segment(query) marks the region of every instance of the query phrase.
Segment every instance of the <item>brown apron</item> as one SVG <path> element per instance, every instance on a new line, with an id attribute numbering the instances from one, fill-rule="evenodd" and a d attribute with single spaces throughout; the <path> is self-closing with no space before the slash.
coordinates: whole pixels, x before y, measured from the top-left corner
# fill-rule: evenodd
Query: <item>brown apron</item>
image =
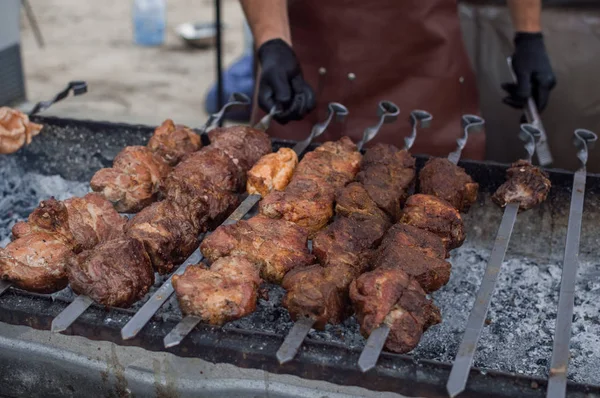
<path id="1" fill-rule="evenodd" d="M 332 124 L 319 141 L 334 140 L 346 134 L 358 142 L 365 128 L 377 123 L 377 103 L 382 100 L 392 101 L 399 106 L 401 113 L 398 122 L 383 127 L 380 133 L 372 142 L 385 142 L 401 147 L 405 136 L 410 133 L 409 112 L 420 108 L 434 115 L 431 127 L 420 132 L 411 152 L 443 157 L 455 149 L 457 139 L 461 134 L 461 115 L 467 113 L 479 114 L 476 80 L 464 47 L 455 0 L 301 0 L 289 2 L 289 14 L 293 46 L 302 66 L 304 76 L 317 94 L 317 108 L 303 120 L 282 126 L 273 122 L 268 134 L 276 137 L 298 140 L 303 139 L 310 131 L 312 125 L 326 117 L 327 103 L 333 101 L 343 103 L 350 111 L 345 124 Z M 463 152 L 463 158 L 482 160 L 485 155 L 485 136 L 481 134 L 470 138 Z M 265 113 L 256 108 L 253 114 L 253 122 Z M 319 75 L 319 68 L 325 68 L 325 75 Z M 351 73 L 356 76 L 352 82 L 347 76 Z"/>

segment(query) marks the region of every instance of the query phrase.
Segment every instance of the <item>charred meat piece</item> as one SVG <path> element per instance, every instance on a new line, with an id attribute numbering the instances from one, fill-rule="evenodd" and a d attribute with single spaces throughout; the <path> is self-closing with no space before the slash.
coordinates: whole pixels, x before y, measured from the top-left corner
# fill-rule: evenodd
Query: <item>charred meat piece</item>
<path id="1" fill-rule="evenodd" d="M 287 272 L 295 267 L 310 265 L 315 258 L 308 251 L 307 243 L 308 237 L 306 231 L 293 223 L 282 220 L 273 220 L 259 215 L 246 221 L 240 221 L 232 225 L 220 226 L 210 235 L 204 239 L 200 246 L 202 253 L 211 263 L 222 257 L 231 256 L 242 256 L 260 268 L 262 278 L 268 282 L 279 283 Z"/>
<path id="2" fill-rule="evenodd" d="M 423 333 L 431 326 L 441 322 L 441 316 L 438 308 L 427 297 L 417 282 L 399 268 L 380 268 L 359 276 L 350 286 L 350 297 L 356 311 L 356 315 L 361 327 L 361 331 L 366 337 L 375 329 L 384 324 L 390 327 L 390 332 L 385 345 L 388 350 L 398 353 L 408 353 L 417 346 Z"/>
<path id="3" fill-rule="evenodd" d="M 154 269 L 161 274 L 165 274 L 171 271 L 175 265 L 183 263 L 193 252 L 198 246 L 198 236 L 200 231 L 196 228 L 190 217 L 173 203 L 163 201 L 155 203 L 144 209 L 129 221 L 126 227 L 126 232 L 128 236 L 142 242 Z"/>
<path id="4" fill-rule="evenodd" d="M 382 246 L 375 257 L 374 268 L 396 268 L 401 270 L 415 279 L 426 292 L 432 292 L 438 290 L 448 282 L 451 270 L 451 264 L 443 259 L 425 256 L 418 247 L 402 246 L 394 241 L 388 240 L 385 246 Z"/>
<path id="5" fill-rule="evenodd" d="M 386 233 L 381 244 L 378 249 L 378 253 L 375 254 L 375 258 L 381 258 L 383 253 L 388 250 L 388 247 L 408 247 L 420 251 L 423 255 L 440 259 L 444 259 L 450 257 L 441 238 L 437 235 L 426 230 L 421 229 L 405 224 L 398 223 L 392 226 Z"/>
<path id="6" fill-rule="evenodd" d="M 471 206 L 476 202 L 479 185 L 460 167 L 451 162 L 446 158 L 431 158 L 425 165 L 419 174 L 420 190 L 422 194 L 432 195 L 445 200 L 461 212 L 467 212 Z"/>
<path id="7" fill-rule="evenodd" d="M 410 190 L 414 184 L 415 176 L 415 159 L 405 150 L 399 150 L 394 146 L 380 143 L 368 149 L 361 162 L 361 170 L 356 177 L 357 181 L 361 182 L 375 203 L 391 217 L 393 221 L 398 221 L 401 215 L 401 207 L 408 196 Z"/>
<path id="8" fill-rule="evenodd" d="M 513 163 L 507 171 L 507 181 L 499 187 L 492 197 L 492 200 L 501 207 L 505 207 L 509 203 L 519 203 L 520 210 L 528 210 L 540 204 L 546 200 L 549 191 L 551 187 L 551 183 L 546 172 L 539 168 L 524 160 Z"/>
<path id="9" fill-rule="evenodd" d="M 376 202 L 370 196 L 364 184 L 353 182 L 338 191 L 336 195 L 336 204 L 335 209 L 338 216 L 350 217 L 351 216 L 369 218 L 379 221 L 383 224 L 388 224 L 390 220 L 389 216 L 379 208 Z"/>
<path id="10" fill-rule="evenodd" d="M 145 295 L 154 282 L 154 272 L 149 258 L 144 249 L 142 243 L 134 239 L 123 237 L 102 243 L 93 250 L 87 250 L 69 259 L 68 274 L 70 285 L 75 293 L 86 295 L 96 302 L 106 306 L 121 307 L 128 307 Z"/>
<path id="11" fill-rule="evenodd" d="M 64 289 L 67 284 L 66 266 L 69 257 L 73 256 L 73 250 L 76 245 L 68 224 L 68 213 L 64 204 L 53 199 L 42 202 L 30 215 L 27 222 L 16 223 L 13 229 L 14 240 L 4 248 L 0 248 L 0 279 L 11 281 L 18 287 L 25 290 L 43 293 L 51 293 Z"/>
<path id="12" fill-rule="evenodd" d="M 358 170 L 361 155 L 348 137 L 344 137 L 336 142 L 328 142 L 319 147 L 314 151 L 305 155 L 298 165 L 291 181 L 283 192 L 272 192 L 263 199 L 260 204 L 260 212 L 265 216 L 276 219 L 282 219 L 293 222 L 307 229 L 311 237 L 320 229 L 324 227 L 333 215 L 333 205 L 335 192 L 353 180 Z"/>
<path id="13" fill-rule="evenodd" d="M 202 146 L 201 140 L 200 136 L 191 129 L 183 125 L 177 125 L 170 119 L 166 119 L 155 131 L 153 135 L 150 139 L 147 146 L 153 152 L 157 154 L 165 160 L 170 166 L 174 166 L 182 160 L 188 154 L 198 151 Z"/>
<path id="14" fill-rule="evenodd" d="M 211 130 L 208 135 L 211 143 L 211 147 L 219 149 L 229 156 L 242 173 L 245 175 L 258 160 L 263 156 L 272 152 L 271 140 L 265 132 L 246 126 L 231 126 L 233 127 L 218 128 Z"/>
<path id="15" fill-rule="evenodd" d="M 258 286 L 260 285 L 259 268 L 247 260 L 241 257 L 224 257 L 215 261 L 209 269 L 200 264 L 188 267 L 181 276 L 173 275 L 173 285 L 183 314 L 198 316 L 205 322 L 214 325 L 221 325 L 229 321 L 240 318 L 254 311 L 256 306 Z"/>
<path id="16" fill-rule="evenodd" d="M 98 171 L 92 178 L 90 183 L 92 190 L 99 193 L 106 199 L 112 203 L 118 212 L 130 213 L 137 212 L 154 201 L 157 197 L 163 180 L 170 171 L 168 164 L 159 156 L 146 147 L 142 146 L 130 146 L 123 149 L 115 158 L 112 168 L 105 168 Z"/>
<path id="17" fill-rule="evenodd" d="M 464 225 L 459 212 L 450 204 L 444 200 L 431 195 L 416 194 L 409 197 L 406 202 L 401 220 L 401 222 L 433 233 L 439 236 L 442 240 L 447 250 L 450 250 L 461 246 L 465 239 Z"/>
<path id="18" fill-rule="evenodd" d="M 280 148 L 278 152 L 265 155 L 254 165 L 247 175 L 247 192 L 250 194 L 259 194 L 264 197 L 273 190 L 278 191 L 285 190 L 291 179 L 298 162 L 298 156 L 292 149 L 286 148 Z"/>
<path id="19" fill-rule="evenodd" d="M 0 154 L 7 154 L 16 152 L 22 147 L 31 143 L 33 137 L 39 134 L 42 128 L 42 125 L 30 122 L 29 117 L 25 114 L 15 109 L 7 107 L 0 107 Z"/>
<path id="20" fill-rule="evenodd" d="M 327 323 L 341 323 L 349 314 L 348 287 L 357 274 L 352 266 L 341 265 L 334 267 L 324 267 L 320 265 L 313 265 L 306 267 L 299 267 L 290 271 L 283 280 L 282 285 L 287 292 L 282 303 L 289 312 L 294 321 L 304 317 L 315 320 L 314 328 L 323 329 Z"/>
<path id="21" fill-rule="evenodd" d="M 78 247 L 82 250 L 88 250 L 103 242 L 116 238 L 124 233 L 123 229 L 127 221 L 126 217 L 120 216 L 110 203 L 97 193 L 90 193 L 81 198 L 74 197 L 63 202 L 68 210 L 68 219 L 70 231 L 74 237 Z"/>

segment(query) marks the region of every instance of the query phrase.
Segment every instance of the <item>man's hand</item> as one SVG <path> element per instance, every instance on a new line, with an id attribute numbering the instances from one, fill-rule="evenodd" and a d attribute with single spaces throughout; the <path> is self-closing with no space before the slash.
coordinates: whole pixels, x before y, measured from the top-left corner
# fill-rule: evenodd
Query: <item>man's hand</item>
<path id="1" fill-rule="evenodd" d="M 281 125 L 294 120 L 300 120 L 315 107 L 315 96 L 312 89 L 303 78 L 301 68 L 293 50 L 283 39 L 273 39 L 262 44 L 258 50 L 258 56 L 262 69 L 259 86 L 258 101 L 260 108 L 268 113 L 273 106 L 278 106 L 281 112 L 274 117 Z"/>
<path id="2" fill-rule="evenodd" d="M 515 41 L 515 51 L 512 58 L 512 64 L 518 83 L 506 83 L 502 85 L 503 89 L 510 95 L 504 98 L 504 102 L 509 105 L 516 108 L 523 108 L 526 104 L 527 98 L 533 96 L 539 111 L 543 111 L 547 104 L 550 92 L 556 84 L 556 80 L 544 45 L 542 33 L 528 33 L 522 32 L 516 34 Z"/>

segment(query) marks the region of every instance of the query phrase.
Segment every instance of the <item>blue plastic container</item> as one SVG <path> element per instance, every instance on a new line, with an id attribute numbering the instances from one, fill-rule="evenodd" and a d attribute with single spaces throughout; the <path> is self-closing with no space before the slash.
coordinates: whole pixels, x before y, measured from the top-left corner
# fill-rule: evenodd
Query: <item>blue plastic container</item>
<path id="1" fill-rule="evenodd" d="M 158 46 L 164 44 L 166 20 L 166 0 L 134 0 L 133 7 L 133 18 L 134 38 L 135 44 L 146 46 Z"/>

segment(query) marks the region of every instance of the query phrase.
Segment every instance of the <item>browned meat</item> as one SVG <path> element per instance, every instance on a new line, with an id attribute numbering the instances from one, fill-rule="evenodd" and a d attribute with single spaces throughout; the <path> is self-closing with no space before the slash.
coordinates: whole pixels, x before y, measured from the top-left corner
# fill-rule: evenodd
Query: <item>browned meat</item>
<path id="1" fill-rule="evenodd" d="M 287 291 L 282 303 L 289 312 L 294 321 L 304 317 L 315 320 L 314 328 L 323 329 L 327 323 L 339 323 L 345 319 L 349 312 L 348 301 L 348 286 L 357 274 L 351 266 L 340 265 L 335 267 L 323 267 L 319 265 L 312 265 L 307 267 L 298 267 L 288 272 L 283 280 L 282 285 Z"/>
<path id="2" fill-rule="evenodd" d="M 165 274 L 171 271 L 175 265 L 183 263 L 193 252 L 198 246 L 198 236 L 200 232 L 188 215 L 174 204 L 166 201 L 155 203 L 144 209 L 129 221 L 126 227 L 126 232 L 128 236 L 142 242 L 154 269 L 161 274 Z"/>
<path id="3" fill-rule="evenodd" d="M 454 207 L 444 200 L 431 195 L 417 194 L 409 197 L 405 204 L 404 211 L 401 222 L 433 233 L 441 237 L 447 250 L 450 250 L 461 246 L 466 237 L 462 220 L 459 212 Z"/>
<path id="4" fill-rule="evenodd" d="M 68 224 L 68 213 L 64 204 L 53 199 L 42 202 L 31 214 L 27 222 L 17 223 L 13 228 L 14 240 L 7 245 L 5 249 L 0 248 L 0 279 L 12 281 L 19 288 L 42 293 L 52 293 L 63 289 L 67 284 L 66 266 L 68 258 L 73 255 L 75 243 Z"/>
<path id="5" fill-rule="evenodd" d="M 360 155 L 355 146 L 347 136 L 337 141 L 325 143 L 316 150 L 305 155 L 298 165 L 290 183 L 283 192 L 272 192 L 263 199 L 260 204 L 260 212 L 265 216 L 276 219 L 281 218 L 295 223 L 307 229 L 311 237 L 319 230 L 323 228 L 333 215 L 333 203 L 336 190 L 343 187 L 355 177 L 360 161 Z"/>
<path id="6" fill-rule="evenodd" d="M 150 150 L 163 158 L 170 166 L 174 166 L 182 160 L 188 154 L 198 151 L 202 146 L 201 140 L 200 136 L 191 129 L 183 125 L 175 125 L 171 119 L 166 119 L 155 131 L 153 135 L 150 139 L 147 146 Z"/>
<path id="7" fill-rule="evenodd" d="M 212 147 L 219 149 L 227 154 L 240 169 L 244 176 L 261 157 L 272 152 L 272 148 L 270 138 L 265 132 L 246 126 L 231 126 L 233 127 L 217 128 L 209 132 L 209 137 Z"/>
<path id="8" fill-rule="evenodd" d="M 163 180 L 170 171 L 168 164 L 159 156 L 146 147 L 142 146 L 130 146 L 125 148 L 116 156 L 112 167 L 99 170 L 93 177 L 90 183 L 92 190 L 99 193 L 113 204 L 118 212 L 132 213 L 140 210 L 151 203 L 156 199 Z"/>
<path id="9" fill-rule="evenodd" d="M 513 163 L 507 171 L 507 181 L 499 187 L 492 197 L 493 201 L 500 206 L 503 207 L 510 203 L 519 203 L 520 210 L 528 210 L 542 203 L 546 198 L 551 187 L 551 183 L 546 172 L 539 168 L 524 160 Z"/>
<path id="10" fill-rule="evenodd" d="M 399 220 L 401 213 L 401 207 L 408 196 L 410 190 L 414 184 L 415 174 L 415 159 L 405 150 L 399 150 L 394 146 L 380 143 L 368 149 L 362 160 L 361 166 L 361 170 L 356 177 L 357 181 L 361 182 L 371 197 L 380 208 L 385 211 L 395 221 Z"/>
<path id="11" fill-rule="evenodd" d="M 430 326 L 441 322 L 441 316 L 438 308 L 427 297 L 417 282 L 399 268 L 380 268 L 359 276 L 350 286 L 350 297 L 356 310 L 356 315 L 361 327 L 361 331 L 366 337 L 375 329 L 384 324 L 388 325 L 391 331 L 387 339 L 385 347 L 389 350 L 398 353 L 407 353 L 416 347 L 422 335 Z"/>
<path id="12" fill-rule="evenodd" d="M 200 246 L 202 253 L 211 263 L 222 257 L 231 256 L 241 256 L 260 267 L 262 278 L 269 282 L 280 283 L 283 277 L 289 270 L 299 266 L 305 266 L 312 263 L 315 258 L 309 254 L 307 244 L 307 231 L 293 223 L 282 220 L 273 220 L 259 215 L 246 221 L 240 221 L 236 224 L 219 227 L 210 235 L 204 239 Z"/>
<path id="13" fill-rule="evenodd" d="M 461 212 L 467 212 L 471 206 L 477 199 L 478 187 L 480 186 L 460 167 L 451 162 L 446 158 L 433 158 L 429 160 L 421 171 L 419 176 L 420 188 L 421 193 L 435 196 L 445 200 Z"/>
<path id="14" fill-rule="evenodd" d="M 127 218 L 119 215 L 110 203 L 97 193 L 90 193 L 81 198 L 74 197 L 63 202 L 68 210 L 68 219 L 70 231 L 74 237 L 78 247 L 82 250 L 87 250 L 91 249 L 98 244 L 116 238 L 122 234 Z"/>
<path id="15" fill-rule="evenodd" d="M 123 237 L 99 244 L 94 250 L 87 250 L 69 259 L 68 274 L 70 285 L 74 292 L 88 296 L 96 302 L 106 306 L 123 307 L 128 307 L 145 295 L 154 282 L 154 272 L 151 265 L 150 259 L 146 253 L 142 244 L 136 240 L 129 238 Z"/>
<path id="16" fill-rule="evenodd" d="M 284 190 L 289 183 L 291 179 L 298 162 L 298 156 L 292 149 L 286 148 L 280 148 L 278 152 L 265 155 L 254 165 L 247 175 L 247 192 L 250 194 L 259 194 L 264 197 L 273 190 L 278 191 Z"/>
<path id="17" fill-rule="evenodd" d="M 388 245 L 380 249 L 374 263 L 374 268 L 397 268 L 401 270 L 417 280 L 423 289 L 429 293 L 437 290 L 446 284 L 449 280 L 451 269 L 451 264 L 444 260 L 438 258 L 425 256 L 422 251 L 417 248 L 399 245 L 388 241 Z"/>
<path id="18" fill-rule="evenodd" d="M 186 315 L 192 315 L 200 317 L 203 321 L 213 325 L 221 325 L 226 322 L 240 318 L 254 311 L 256 307 L 257 291 L 261 281 L 258 267 L 242 257 L 224 257 L 215 261 L 209 270 L 200 264 L 188 267 L 182 276 L 173 275 L 173 284 L 182 313 Z"/>
<path id="19" fill-rule="evenodd" d="M 444 259 L 450 257 L 441 238 L 433 233 L 405 224 L 398 223 L 392 226 L 386 233 L 380 246 L 379 245 L 378 253 L 374 254 L 375 258 L 381 258 L 383 253 L 387 251 L 389 246 L 408 247 L 420 251 L 423 255 L 440 259 Z"/>
<path id="20" fill-rule="evenodd" d="M 42 128 L 41 124 L 32 123 L 27 115 L 15 109 L 7 107 L 0 107 L 0 154 L 5 154 L 14 153 L 22 147 L 31 143 L 33 137 L 39 134 Z"/>

